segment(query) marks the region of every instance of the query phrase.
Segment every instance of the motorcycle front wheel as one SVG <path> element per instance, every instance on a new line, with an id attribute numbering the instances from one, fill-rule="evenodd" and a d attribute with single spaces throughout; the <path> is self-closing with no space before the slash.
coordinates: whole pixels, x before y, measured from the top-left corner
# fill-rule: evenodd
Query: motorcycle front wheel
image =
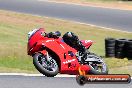
<path id="1" fill-rule="evenodd" d="M 49 55 L 50 60 L 49 62 L 46 58 L 46 56 L 44 56 L 44 55 L 40 53 L 36 53 L 33 57 L 33 63 L 35 67 L 39 72 L 48 77 L 53 77 L 57 75 L 59 71 L 59 69 L 58 65 L 56 61 L 53 57 Z"/>

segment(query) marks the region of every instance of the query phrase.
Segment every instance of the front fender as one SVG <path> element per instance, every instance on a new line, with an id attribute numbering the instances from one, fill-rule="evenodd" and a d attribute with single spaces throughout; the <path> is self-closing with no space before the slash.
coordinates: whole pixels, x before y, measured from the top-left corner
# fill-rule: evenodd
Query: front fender
<path id="1" fill-rule="evenodd" d="M 38 52 L 44 55 L 48 54 L 47 53 L 47 51 L 45 50 L 40 51 Z"/>

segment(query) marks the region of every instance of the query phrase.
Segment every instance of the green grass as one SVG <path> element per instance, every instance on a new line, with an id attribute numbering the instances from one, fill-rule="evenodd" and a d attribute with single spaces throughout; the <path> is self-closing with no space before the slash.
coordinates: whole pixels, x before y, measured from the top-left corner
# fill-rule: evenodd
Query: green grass
<path id="1" fill-rule="evenodd" d="M 90 50 L 95 53 L 101 56 L 104 56 L 104 39 L 107 37 L 121 38 L 125 38 L 132 39 L 132 33 L 128 33 L 117 31 L 109 30 L 105 30 L 101 28 L 89 26 L 87 25 L 78 24 L 73 22 L 67 21 L 62 21 L 51 18 L 44 17 L 40 17 L 29 15 L 11 12 L 5 11 L 0 11 L 0 72 L 37 72 L 32 63 L 32 57 L 28 56 L 27 53 L 27 33 L 31 30 L 36 28 L 43 27 L 45 28 L 47 32 L 54 31 L 58 30 L 62 32 L 62 36 L 65 32 L 70 31 L 71 31 L 77 34 L 77 36 L 78 34 L 80 39 L 89 39 L 95 41 L 95 43 L 91 48 Z M 106 58 L 105 60 L 109 67 L 111 69 L 124 66 L 132 65 L 132 62 L 125 59 Z"/>

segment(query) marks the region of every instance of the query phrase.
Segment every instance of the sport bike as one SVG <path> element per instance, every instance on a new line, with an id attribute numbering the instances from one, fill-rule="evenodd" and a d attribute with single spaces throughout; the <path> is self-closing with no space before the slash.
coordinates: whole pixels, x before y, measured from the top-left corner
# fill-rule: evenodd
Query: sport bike
<path id="1" fill-rule="evenodd" d="M 32 56 L 33 58 L 33 63 L 37 70 L 44 75 L 48 77 L 53 77 L 57 75 L 58 73 L 63 74 L 68 74 L 75 75 L 79 74 L 78 68 L 79 70 L 80 66 L 82 71 L 83 69 L 86 73 L 87 74 L 108 74 L 108 70 L 107 67 L 102 58 L 93 53 L 87 52 L 85 59 L 83 56 L 85 56 L 79 51 L 78 51 L 74 48 L 73 48 L 66 44 L 60 36 L 56 36 L 52 38 L 47 37 L 44 28 L 38 28 L 40 29 L 35 29 L 29 32 L 28 35 L 28 40 L 27 51 L 28 55 Z M 81 40 L 82 44 L 87 48 L 85 49 L 89 49 L 90 47 L 93 43 L 93 41 L 89 40 Z M 82 60 L 83 58 L 83 62 Z"/>

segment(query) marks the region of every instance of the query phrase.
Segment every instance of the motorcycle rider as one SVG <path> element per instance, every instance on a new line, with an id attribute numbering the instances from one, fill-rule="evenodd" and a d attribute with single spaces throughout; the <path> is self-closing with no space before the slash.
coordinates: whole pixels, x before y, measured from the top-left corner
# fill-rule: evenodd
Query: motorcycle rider
<path id="1" fill-rule="evenodd" d="M 76 35 L 72 32 L 68 32 L 64 34 L 62 38 L 63 38 L 64 42 L 68 44 L 70 46 L 78 50 L 79 52 L 80 50 L 83 54 L 86 50 L 86 49 L 82 44 L 82 43 L 79 39 L 77 35 Z"/>
<path id="2" fill-rule="evenodd" d="M 67 32 L 62 36 L 64 37 L 62 37 L 65 43 L 79 51 L 83 54 L 83 57 L 84 59 L 87 54 L 86 49 L 83 45 L 81 41 L 79 39 L 77 35 L 76 35 L 72 32 Z M 61 34 L 59 31 L 55 31 L 57 32 L 51 32 L 46 35 L 50 38 L 56 38 L 62 35 Z"/>

